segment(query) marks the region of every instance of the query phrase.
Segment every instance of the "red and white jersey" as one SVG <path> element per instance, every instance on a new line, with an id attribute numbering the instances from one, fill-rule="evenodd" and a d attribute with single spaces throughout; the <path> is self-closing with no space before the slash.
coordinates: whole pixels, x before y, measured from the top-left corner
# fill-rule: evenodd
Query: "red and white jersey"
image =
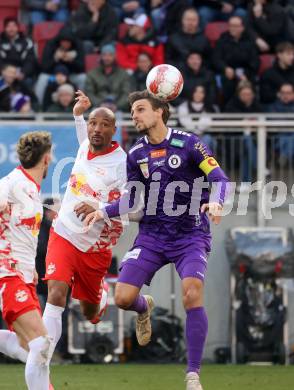
<path id="1" fill-rule="evenodd" d="M 18 167 L 5 177 L 0 180 L 0 278 L 14 275 L 18 275 L 27 283 L 32 283 L 34 275 L 36 252 L 39 232 L 43 214 L 43 209 L 39 191 L 40 187 L 34 180 L 22 167 Z"/>
<path id="2" fill-rule="evenodd" d="M 119 198 L 126 181 L 126 154 L 117 142 L 113 142 L 110 148 L 102 153 L 92 154 L 89 149 L 89 143 L 86 124 L 82 116 L 75 118 L 77 133 L 80 145 L 74 165 L 68 182 L 66 191 L 57 217 L 53 223 L 53 227 L 55 232 L 73 244 L 75 247 L 83 252 L 97 252 L 102 250 L 109 249 L 117 242 L 123 230 L 123 226 L 119 218 L 111 219 L 109 224 L 103 221 L 94 224 L 90 230 L 84 226 L 84 224 L 76 215 L 74 211 L 74 207 L 81 202 L 85 202 L 91 205 L 96 209 L 101 208 Z"/>

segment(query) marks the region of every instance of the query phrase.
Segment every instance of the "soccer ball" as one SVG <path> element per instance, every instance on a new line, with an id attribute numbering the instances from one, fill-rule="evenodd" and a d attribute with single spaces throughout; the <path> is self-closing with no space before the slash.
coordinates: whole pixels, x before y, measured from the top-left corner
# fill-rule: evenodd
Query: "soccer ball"
<path id="1" fill-rule="evenodd" d="M 182 90 L 183 86 L 183 78 L 179 70 L 175 67 L 171 65 L 167 64 L 162 64 L 152 68 L 147 75 L 146 84 L 147 89 L 150 94 L 159 99 L 167 101 L 170 101 L 178 97 Z"/>

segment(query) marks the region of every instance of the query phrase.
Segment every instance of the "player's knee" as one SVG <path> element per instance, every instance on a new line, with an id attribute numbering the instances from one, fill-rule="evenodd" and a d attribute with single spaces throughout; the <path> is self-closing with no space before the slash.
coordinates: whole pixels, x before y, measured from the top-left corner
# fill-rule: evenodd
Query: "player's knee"
<path id="1" fill-rule="evenodd" d="M 66 302 L 67 292 L 66 290 L 57 285 L 52 285 L 48 290 L 48 302 L 53 305 L 57 306 L 64 307 L 66 306 Z"/>
<path id="2" fill-rule="evenodd" d="M 192 285 L 185 289 L 183 295 L 183 303 L 184 307 L 186 310 L 194 307 L 202 306 L 202 295 L 201 288 L 198 287 L 194 285 Z"/>
<path id="3" fill-rule="evenodd" d="M 128 295 L 122 294 L 118 291 L 117 292 L 116 290 L 114 300 L 115 298 L 115 303 L 118 307 L 122 309 L 126 309 L 132 304 L 132 300 L 131 299 Z"/>

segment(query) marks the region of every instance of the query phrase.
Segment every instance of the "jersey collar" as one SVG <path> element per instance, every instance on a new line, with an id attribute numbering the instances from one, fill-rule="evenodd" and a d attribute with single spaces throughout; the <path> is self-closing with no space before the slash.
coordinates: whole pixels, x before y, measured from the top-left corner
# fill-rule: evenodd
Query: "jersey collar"
<path id="1" fill-rule="evenodd" d="M 167 127 L 168 131 L 165 139 L 168 140 L 169 140 L 171 135 L 172 130 L 169 126 L 168 129 Z M 147 144 L 149 143 L 148 137 L 146 136 L 144 136 L 144 139 Z"/>
<path id="2" fill-rule="evenodd" d="M 17 169 L 18 169 L 31 181 L 35 184 L 38 190 L 38 192 L 39 192 L 41 188 L 39 184 L 36 182 L 32 176 L 28 174 L 22 166 L 18 166 Z"/>
<path id="3" fill-rule="evenodd" d="M 112 141 L 111 144 L 111 146 L 102 152 L 99 152 L 93 153 L 89 150 L 88 149 L 88 153 L 87 157 L 89 161 L 90 160 L 98 156 L 100 156 L 108 154 L 112 152 L 118 148 L 119 146 L 118 142 L 114 141 Z"/>

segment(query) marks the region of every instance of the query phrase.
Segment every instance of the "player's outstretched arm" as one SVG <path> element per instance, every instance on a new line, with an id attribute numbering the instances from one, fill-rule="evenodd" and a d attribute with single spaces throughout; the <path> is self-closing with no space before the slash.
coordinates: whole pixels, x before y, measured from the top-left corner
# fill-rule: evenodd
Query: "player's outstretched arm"
<path id="1" fill-rule="evenodd" d="M 87 126 L 86 122 L 83 117 L 83 114 L 91 107 L 91 103 L 89 98 L 80 90 L 76 91 L 76 96 L 75 100 L 76 102 L 73 108 L 73 114 L 75 119 L 76 131 L 79 144 L 83 143 L 87 138 L 88 137 L 87 130 Z"/>

